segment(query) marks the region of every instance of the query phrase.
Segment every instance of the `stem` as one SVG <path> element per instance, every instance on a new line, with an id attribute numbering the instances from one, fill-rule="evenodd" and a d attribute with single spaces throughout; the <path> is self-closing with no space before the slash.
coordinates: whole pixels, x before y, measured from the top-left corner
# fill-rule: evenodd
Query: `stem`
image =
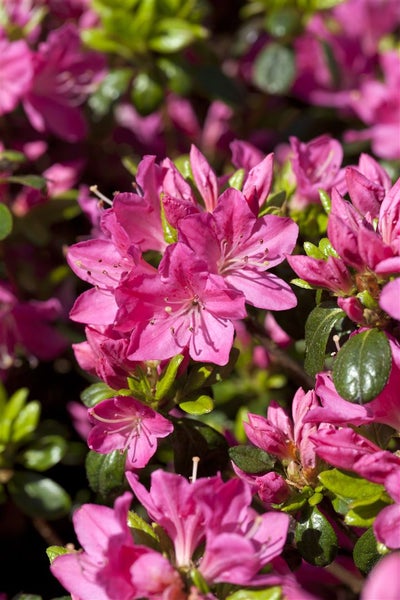
<path id="1" fill-rule="evenodd" d="M 64 544 L 58 535 L 50 525 L 47 521 L 41 518 L 33 518 L 32 522 L 35 528 L 41 536 L 49 546 L 63 546 Z"/>
<path id="2" fill-rule="evenodd" d="M 325 570 L 347 585 L 355 594 L 359 594 L 363 587 L 364 583 L 364 579 L 357 576 L 353 574 L 339 564 L 334 562 L 324 568 Z"/>

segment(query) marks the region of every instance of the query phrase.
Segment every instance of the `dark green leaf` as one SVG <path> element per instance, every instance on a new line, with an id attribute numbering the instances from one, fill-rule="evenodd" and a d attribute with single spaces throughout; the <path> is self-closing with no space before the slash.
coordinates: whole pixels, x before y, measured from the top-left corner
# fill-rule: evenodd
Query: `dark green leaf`
<path id="1" fill-rule="evenodd" d="M 89 451 L 86 458 L 86 468 L 89 484 L 92 490 L 98 494 L 104 502 L 111 504 L 115 499 L 119 495 L 126 489 L 125 472 L 125 454 L 117 450 L 107 454 L 100 454 L 93 451 Z"/>
<path id="2" fill-rule="evenodd" d="M 259 474 L 268 472 L 272 470 L 276 461 L 277 460 L 264 451 L 262 449 L 247 445 L 243 445 L 241 446 L 234 446 L 229 449 L 229 456 L 236 466 L 247 473 L 254 474 Z"/>
<path id="3" fill-rule="evenodd" d="M 19 176 L 15 175 L 16 176 L 11 176 L 1 179 L 0 181 L 6 181 L 10 183 L 17 183 L 29 187 L 39 190 L 45 189 L 46 185 L 46 180 L 42 177 L 35 175 L 23 175 Z"/>
<path id="4" fill-rule="evenodd" d="M 333 379 L 337 392 L 346 400 L 363 404 L 371 401 L 378 396 L 387 383 L 391 368 L 392 360 L 389 342 L 384 332 L 373 329 L 351 336 L 338 352 L 333 367 Z"/>
<path id="5" fill-rule="evenodd" d="M 253 70 L 253 83 L 263 91 L 272 94 L 284 94 L 290 89 L 295 75 L 295 65 L 293 51 L 286 47 L 276 43 L 271 43 L 258 54 L 255 60 Z"/>
<path id="6" fill-rule="evenodd" d="M 12 231 L 13 223 L 12 215 L 10 211 L 6 205 L 0 202 L 0 240 L 4 240 Z"/>
<path id="7" fill-rule="evenodd" d="M 295 539 L 298 549 L 302 556 L 308 563 L 318 566 L 325 566 L 331 563 L 334 559 L 337 552 L 337 538 L 333 528 L 323 514 L 319 511 L 317 507 L 312 508 L 308 506 L 304 510 L 297 524 L 295 531 Z"/>
<path id="8" fill-rule="evenodd" d="M 377 541 L 374 535 L 373 529 L 369 527 L 357 541 L 353 550 L 353 556 L 355 564 L 360 571 L 364 574 L 367 575 L 375 565 L 381 557 L 377 550 Z"/>
<path id="9" fill-rule="evenodd" d="M 344 311 L 337 307 L 336 303 L 330 303 L 326 302 L 319 305 L 312 310 L 307 319 L 305 327 L 305 338 L 306 348 L 305 369 L 310 375 L 314 376 L 324 368 L 326 348 L 331 332 L 337 321 L 345 316 Z"/>
<path id="10" fill-rule="evenodd" d="M 133 83 L 131 93 L 132 100 L 136 108 L 141 115 L 145 116 L 150 114 L 157 110 L 161 104 L 164 98 L 164 90 L 159 82 L 145 72 L 142 72 L 138 74 Z"/>
<path id="11" fill-rule="evenodd" d="M 87 408 L 91 408 L 101 401 L 112 397 L 118 395 L 118 393 L 106 384 L 101 382 L 95 383 L 86 388 L 81 394 L 81 399 L 84 404 Z"/>
<path id="12" fill-rule="evenodd" d="M 64 489 L 52 480 L 35 473 L 29 472 L 16 472 L 8 484 L 8 490 L 17 506 L 27 515 L 34 518 L 39 517 L 51 520 L 67 515 L 71 508 L 71 499 Z"/>

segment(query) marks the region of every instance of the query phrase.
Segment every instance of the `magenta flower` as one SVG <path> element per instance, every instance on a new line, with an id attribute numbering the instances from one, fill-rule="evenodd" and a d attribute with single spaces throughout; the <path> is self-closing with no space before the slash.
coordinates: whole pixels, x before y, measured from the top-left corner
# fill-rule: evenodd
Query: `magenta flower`
<path id="1" fill-rule="evenodd" d="M 145 466 L 157 450 L 157 439 L 168 436 L 173 430 L 173 426 L 171 422 L 149 407 L 132 397 L 126 396 L 117 396 L 102 401 L 88 410 L 89 415 L 94 425 L 88 436 L 88 444 L 91 449 L 103 454 L 116 450 L 127 451 L 126 464 L 127 468 L 141 468 Z"/>
<path id="2" fill-rule="evenodd" d="M 400 528 L 400 463 L 397 468 L 386 477 L 384 484 L 386 490 L 394 501 L 393 504 L 382 509 L 377 516 L 373 524 L 373 529 L 377 540 L 386 546 L 391 549 L 400 549 L 400 538 L 399 534 Z"/>
<path id="3" fill-rule="evenodd" d="M 400 417 L 398 391 L 400 384 L 400 349 L 398 343 L 389 338 L 392 354 L 392 367 L 387 384 L 374 400 L 363 405 L 348 402 L 339 396 L 329 373 L 321 373 L 317 375 L 315 390 L 320 399 L 321 406 L 315 405 L 305 418 L 307 422 L 318 423 L 323 422 L 338 425 L 344 425 L 350 423 L 356 426 L 371 423 L 382 423 L 400 430 Z"/>
<path id="4" fill-rule="evenodd" d="M 116 321 L 117 327 L 124 331 L 132 331 L 128 356 L 129 360 L 160 360 L 170 358 L 188 348 L 192 359 L 223 365 L 227 363 L 232 345 L 234 332 L 233 320 L 243 318 L 246 314 L 243 295 L 227 286 L 223 278 L 208 272 L 206 264 L 189 248 L 183 244 L 179 243 L 168 247 L 159 266 L 158 274 L 141 276 L 134 273 L 120 284 L 116 297 L 120 308 Z"/>
<path id="5" fill-rule="evenodd" d="M 393 318 L 400 321 L 400 304 L 399 300 L 400 296 L 400 278 L 398 278 L 392 281 L 391 281 L 384 286 L 381 292 L 379 299 L 379 304 L 382 309 L 389 315 Z"/>
<path id="6" fill-rule="evenodd" d="M 296 189 L 292 202 L 295 208 L 301 208 L 311 203 L 320 203 L 319 190 L 322 189 L 330 193 L 334 185 L 345 191 L 344 177 L 345 171 L 341 168 L 343 157 L 343 151 L 339 142 L 327 135 L 322 135 L 306 143 L 302 142 L 294 136 L 290 137 L 292 170 L 295 177 Z"/>
<path id="7" fill-rule="evenodd" d="M 74 513 L 73 522 L 77 536 L 83 547 L 82 551 L 66 553 L 55 558 L 50 568 L 53 574 L 71 595 L 74 600 L 137 600 L 145 597 L 151 600 L 157 600 L 171 598 L 175 600 L 184 600 L 182 580 L 166 559 L 160 554 L 143 546 L 136 546 L 127 524 L 127 515 L 132 497 L 131 493 L 126 493 L 117 499 L 113 509 L 106 506 L 91 504 L 85 504 Z"/>
<path id="8" fill-rule="evenodd" d="M 301 487 L 315 483 L 317 474 L 321 470 L 312 440 L 312 435 L 321 429 L 329 428 L 331 426 L 323 424 L 318 427 L 314 425 L 310 427 L 307 417 L 308 412 L 318 405 L 317 395 L 312 391 L 305 393 L 300 387 L 293 398 L 292 409 L 292 417 L 273 400 L 268 407 L 267 418 L 260 415 L 249 413 L 248 417 L 249 421 L 244 423 L 245 432 L 249 440 L 256 446 L 280 459 L 287 473 L 287 481 L 297 487 Z"/>
<path id="9" fill-rule="evenodd" d="M 298 233 L 298 227 L 291 219 L 269 215 L 259 218 L 254 215 L 243 193 L 231 188 L 220 196 L 218 203 L 212 214 L 206 213 L 191 215 L 180 221 L 178 225 L 179 239 L 192 248 L 196 255 L 205 261 L 209 270 L 222 276 L 230 287 L 243 293 L 247 302 L 261 308 L 276 310 L 282 310 L 296 306 L 296 298 L 289 285 L 275 275 L 266 271 L 283 261 L 286 255 L 292 251 L 295 245 Z"/>
<path id="10" fill-rule="evenodd" d="M 105 74 L 105 64 L 103 55 L 93 52 L 82 52 L 79 32 L 72 23 L 68 23 L 57 30 L 53 30 L 46 41 L 40 44 L 37 53 L 33 56 L 34 64 L 34 73 L 32 86 L 24 96 L 23 102 L 24 108 L 31 124 L 39 132 L 50 132 L 67 141 L 74 142 L 83 139 L 86 135 L 86 123 L 82 112 L 79 107 L 96 87 Z"/>
<path id="11" fill-rule="evenodd" d="M 400 552 L 394 552 L 382 557 L 369 574 L 361 593 L 361 600 L 376 600 L 382 596 L 382 591 L 384 590 L 384 596 L 385 600 L 398 600 L 400 593 L 400 580 L 398 576 L 400 569 Z"/>
<path id="12" fill-rule="evenodd" d="M 23 96 L 29 91 L 32 84 L 33 69 L 32 62 L 32 54 L 25 41 L 21 40 L 10 42 L 6 39 L 0 38 L 0 116 L 9 113 L 15 109 Z"/>
<path id="13" fill-rule="evenodd" d="M 224 483 L 219 475 L 206 479 L 200 479 L 191 483 L 179 475 L 169 473 L 159 470 L 152 473 L 150 493 L 139 482 L 137 476 L 128 472 L 126 476 L 137 498 L 146 509 L 151 519 L 160 525 L 171 539 L 174 549 L 176 565 L 181 568 L 194 566 L 208 583 L 227 582 L 239 585 L 267 585 L 273 580 L 271 575 L 258 575 L 260 568 L 279 555 L 285 542 L 290 518 L 283 513 L 272 512 L 259 515 L 250 507 L 252 496 L 249 487 L 242 481 L 236 478 Z M 205 544 L 200 556 L 196 558 L 196 550 Z"/>

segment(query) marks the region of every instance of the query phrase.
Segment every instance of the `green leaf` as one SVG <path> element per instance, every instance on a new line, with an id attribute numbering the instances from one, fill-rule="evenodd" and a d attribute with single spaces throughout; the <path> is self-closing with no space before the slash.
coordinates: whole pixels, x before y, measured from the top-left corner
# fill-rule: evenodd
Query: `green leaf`
<path id="1" fill-rule="evenodd" d="M 84 404 L 87 408 L 91 408 L 97 404 L 101 401 L 112 397 L 118 395 L 118 392 L 109 387 L 107 384 L 100 382 L 99 383 L 95 383 L 86 388 L 81 394 L 81 399 Z"/>
<path id="2" fill-rule="evenodd" d="M 308 290 L 314 289 L 314 287 L 306 281 L 300 278 L 295 278 L 290 281 L 291 285 L 292 284 L 303 289 L 310 289 Z"/>
<path id="3" fill-rule="evenodd" d="M 373 529 L 369 527 L 357 541 L 353 549 L 353 558 L 356 566 L 365 576 L 369 573 L 381 557 L 377 549 L 377 541 L 374 535 Z"/>
<path id="4" fill-rule="evenodd" d="M 289 90 L 293 82 L 295 75 L 295 64 L 293 51 L 286 47 L 277 43 L 271 43 L 257 55 L 254 62 L 252 79 L 254 84 L 263 91 L 272 94 L 284 94 Z"/>
<path id="5" fill-rule="evenodd" d="M 301 25 L 298 11 L 293 7 L 282 7 L 281 9 L 272 12 L 268 14 L 265 23 L 266 29 L 273 37 L 282 38 L 290 35 L 294 35 L 295 33 Z"/>
<path id="6" fill-rule="evenodd" d="M 185 356 L 179 354 L 171 359 L 161 375 L 156 385 L 155 400 L 161 400 L 166 397 L 171 390 L 175 382 L 179 368 Z"/>
<path id="7" fill-rule="evenodd" d="M 327 302 L 315 307 L 308 316 L 305 327 L 305 334 L 306 354 L 304 366 L 307 373 L 313 376 L 324 369 L 326 347 L 332 330 L 338 320 L 345 316 L 344 311 L 337 307 L 336 303 L 331 303 Z"/>
<path id="8" fill-rule="evenodd" d="M 165 54 L 178 52 L 193 42 L 197 39 L 205 39 L 208 34 L 207 29 L 197 24 L 193 24 L 178 18 L 163 18 L 157 22 L 152 36 L 149 40 L 149 46 L 153 51 Z"/>
<path id="9" fill-rule="evenodd" d="M 117 496 L 121 494 L 126 489 L 125 472 L 125 453 L 121 453 L 118 449 L 108 454 L 100 454 L 93 451 L 89 451 L 86 458 L 86 468 L 89 485 L 94 492 L 98 493 L 102 500 L 108 503 L 113 502 Z"/>
<path id="10" fill-rule="evenodd" d="M 389 504 L 384 499 L 376 498 L 377 497 L 367 500 L 361 504 L 355 503 L 350 504 L 350 509 L 345 516 L 345 523 L 351 526 L 365 528 L 371 526 L 379 512 Z"/>
<path id="11" fill-rule="evenodd" d="M 148 74 L 144 72 L 142 72 L 137 75 L 132 84 L 131 95 L 132 100 L 137 110 L 142 116 L 146 116 L 152 113 L 158 109 L 164 99 L 164 90 L 161 84 Z"/>
<path id="12" fill-rule="evenodd" d="M 184 411 L 189 414 L 198 416 L 210 413 L 214 409 L 214 404 L 213 399 L 209 396 L 204 394 L 193 400 L 188 400 L 183 402 L 178 405 Z"/>
<path id="13" fill-rule="evenodd" d="M 347 340 L 338 353 L 333 366 L 333 379 L 337 392 L 346 400 L 363 404 L 372 401 L 384 388 L 388 380 L 392 363 L 392 357 L 389 343 L 385 333 L 376 329 L 369 329 L 353 336 Z"/>
<path id="14" fill-rule="evenodd" d="M 368 498 L 373 498 L 380 497 L 384 490 L 383 486 L 366 480 L 353 473 L 345 473 L 337 469 L 330 469 L 319 474 L 318 478 L 326 488 L 339 497 L 346 499 L 357 500 L 364 500 Z"/>
<path id="15" fill-rule="evenodd" d="M 296 526 L 295 533 L 295 539 L 297 548 L 304 559 L 309 563 L 316 566 L 325 566 L 331 563 L 334 559 L 337 552 L 337 538 L 333 528 L 323 514 L 319 511 L 317 507 L 312 508 L 308 506 L 303 512 Z"/>
<path id="16" fill-rule="evenodd" d="M 89 106 L 97 116 L 105 116 L 111 109 L 112 104 L 117 101 L 126 90 L 129 82 L 132 76 L 132 71 L 128 68 L 121 68 L 109 72 L 100 84 L 94 94 L 89 97 L 88 102 Z"/>
<path id="17" fill-rule="evenodd" d="M 49 559 L 50 563 L 51 564 L 56 557 L 66 554 L 70 553 L 71 551 L 62 546 L 58 546 L 54 545 L 52 546 L 51 546 L 46 549 L 46 553 Z"/>
<path id="18" fill-rule="evenodd" d="M 271 471 L 275 465 L 276 459 L 261 449 L 259 448 L 247 445 L 240 445 L 229 448 L 229 456 L 236 466 L 247 473 L 252 474 L 259 474 Z"/>
<path id="19" fill-rule="evenodd" d="M 10 211 L 6 205 L 0 202 L 0 240 L 4 240 L 12 231 L 13 223 L 12 215 Z"/>
<path id="20" fill-rule="evenodd" d="M 26 468 L 38 471 L 45 471 L 61 461 L 67 450 L 67 443 L 65 439 L 57 435 L 47 435 L 31 443 L 18 457 L 18 459 Z"/>
<path id="21" fill-rule="evenodd" d="M 331 209 L 331 199 L 327 192 L 325 190 L 321 189 L 320 188 L 319 193 L 321 204 L 325 211 L 327 215 L 330 213 Z"/>
<path id="22" fill-rule="evenodd" d="M 141 517 L 133 511 L 128 511 L 128 526 L 133 529 L 139 530 L 146 533 L 148 535 L 158 541 L 158 536 L 154 528 Z"/>
<path id="23" fill-rule="evenodd" d="M 53 480 L 42 476 L 36 473 L 17 471 L 8 484 L 8 490 L 16 505 L 27 515 L 34 518 L 36 517 L 48 519 L 48 520 L 60 518 L 68 514 L 71 508 L 71 499 L 65 490 Z"/>
<path id="24" fill-rule="evenodd" d="M 235 592 L 227 596 L 226 600 L 283 600 L 282 591 L 280 587 L 275 586 L 267 589 L 262 590 L 242 589 Z"/>
<path id="25" fill-rule="evenodd" d="M 37 401 L 32 401 L 25 405 L 21 410 L 15 419 L 12 425 L 11 441 L 15 442 L 19 442 L 34 432 L 39 422 L 41 410 L 41 404 Z"/>
<path id="26" fill-rule="evenodd" d="M 312 243 L 310 242 L 305 242 L 303 245 L 306 255 L 313 258 L 318 259 L 322 259 L 325 257 L 324 256 L 320 249 Z"/>
<path id="27" fill-rule="evenodd" d="M 12 395 L 4 407 L 2 417 L 0 421 L 0 441 L 7 442 L 9 441 L 12 433 L 12 427 L 14 421 L 25 405 L 29 392 L 28 388 L 21 388 Z"/>
<path id="28" fill-rule="evenodd" d="M 23 175 L 19 176 L 15 175 L 16 176 L 9 176 L 5 178 L 1 178 L 0 182 L 17 183 L 29 187 L 39 190 L 42 190 L 46 188 L 46 179 L 42 177 L 35 175 Z"/>
<path id="29" fill-rule="evenodd" d="M 228 186 L 239 190 L 241 190 L 243 186 L 245 171 L 244 169 L 237 169 L 231 176 L 228 181 Z"/>

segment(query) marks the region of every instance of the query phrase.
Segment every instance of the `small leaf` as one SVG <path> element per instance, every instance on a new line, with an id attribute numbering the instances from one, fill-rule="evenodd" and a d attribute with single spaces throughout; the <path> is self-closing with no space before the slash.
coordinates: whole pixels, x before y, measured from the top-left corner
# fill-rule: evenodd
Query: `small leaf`
<path id="1" fill-rule="evenodd" d="M 0 182 L 18 183 L 19 184 L 39 190 L 42 190 L 46 188 L 46 179 L 42 177 L 35 175 L 23 175 L 19 176 L 15 175 L 0 179 Z"/>
<path id="2" fill-rule="evenodd" d="M 373 329 L 351 336 L 338 352 L 333 367 L 333 379 L 337 392 L 346 400 L 363 404 L 372 401 L 384 388 L 388 380 L 391 368 L 392 360 L 389 342 L 384 332 Z"/>
<path id="3" fill-rule="evenodd" d="M 91 408 L 97 404 L 101 401 L 112 397 L 119 394 L 118 392 L 109 387 L 107 384 L 100 382 L 99 383 L 95 383 L 86 388 L 81 394 L 81 399 L 84 404 L 87 408 Z"/>
<path id="4" fill-rule="evenodd" d="M 280 587 L 275 586 L 267 589 L 261 590 L 242 589 L 235 592 L 227 597 L 226 600 L 283 600 L 282 591 Z"/>
<path id="5" fill-rule="evenodd" d="M 167 396 L 173 386 L 175 382 L 178 370 L 185 356 L 179 354 L 171 359 L 161 375 L 156 385 L 155 400 L 161 400 Z"/>
<path id="6" fill-rule="evenodd" d="M 19 442 L 34 432 L 37 427 L 39 421 L 41 410 L 41 404 L 37 401 L 32 401 L 25 405 L 21 410 L 15 419 L 12 425 L 11 441 L 15 442 Z"/>
<path id="7" fill-rule="evenodd" d="M 259 474 L 271 471 L 275 465 L 276 459 L 261 449 L 259 448 L 247 445 L 240 446 L 234 446 L 229 449 L 229 455 L 231 459 L 237 467 L 249 474 Z"/>
<path id="8" fill-rule="evenodd" d="M 377 541 L 374 535 L 373 529 L 369 527 L 357 541 L 353 550 L 353 556 L 356 567 L 364 574 L 367 575 L 375 565 L 381 557 L 377 549 Z"/>
<path id="9" fill-rule="evenodd" d="M 36 473 L 17 471 L 8 484 L 8 490 L 17 506 L 26 514 L 31 517 L 39 517 L 51 520 L 60 518 L 68 514 L 71 508 L 71 500 L 68 494 L 62 487 L 52 480 Z"/>
<path id="10" fill-rule="evenodd" d="M 12 215 L 10 211 L 6 205 L 0 202 L 0 240 L 4 240 L 12 231 L 13 223 Z"/>
<path id="11" fill-rule="evenodd" d="M 133 511 L 128 511 L 128 526 L 133 529 L 139 530 L 145 532 L 149 536 L 153 538 L 157 541 L 160 541 L 154 528 L 136 513 Z"/>
<path id="12" fill-rule="evenodd" d="M 363 500 L 370 498 L 376 498 L 378 494 L 380 496 L 384 490 L 383 486 L 366 480 L 353 473 L 345 473 L 337 469 L 330 469 L 319 474 L 318 477 L 325 487 L 339 497 L 346 499 L 357 500 L 355 499 Z"/>
<path id="13" fill-rule="evenodd" d="M 332 562 L 337 552 L 337 538 L 333 528 L 323 514 L 319 511 L 317 507 L 312 508 L 307 506 L 300 518 L 296 526 L 295 533 L 295 540 L 299 551 L 304 559 L 309 563 L 316 566 L 326 566 Z"/>
<path id="14" fill-rule="evenodd" d="M 284 94 L 289 90 L 293 82 L 295 75 L 295 64 L 293 51 L 286 47 L 277 43 L 270 43 L 267 47 L 262 50 L 257 56 L 254 62 L 253 71 L 253 83 L 263 91 L 272 94 Z"/>
<path id="15" fill-rule="evenodd" d="M 65 439 L 60 436 L 54 435 L 47 435 L 30 444 L 18 457 L 18 459 L 26 468 L 38 471 L 45 471 L 61 461 L 67 450 L 67 443 Z"/>
<path id="16" fill-rule="evenodd" d="M 131 93 L 131 97 L 137 111 L 143 116 L 147 116 L 157 110 L 160 106 L 164 98 L 164 92 L 163 88 L 158 81 L 145 72 L 141 72 L 136 77 L 132 85 Z"/>
<path id="17" fill-rule="evenodd" d="M 312 285 L 311 285 L 306 281 L 300 278 L 295 278 L 290 281 L 291 285 L 292 284 L 303 289 L 307 289 L 310 290 L 314 289 Z"/>
<path id="18" fill-rule="evenodd" d="M 324 369 L 326 348 L 330 334 L 337 321 L 345 316 L 344 311 L 337 307 L 336 303 L 330 303 L 326 302 L 319 305 L 312 310 L 307 319 L 305 327 L 305 334 L 306 354 L 304 366 L 307 373 L 313 376 Z"/>
<path id="19" fill-rule="evenodd" d="M 195 400 L 188 400 L 183 402 L 178 405 L 184 411 L 189 414 L 199 416 L 210 413 L 214 409 L 214 404 L 213 400 L 210 396 L 206 395 L 201 395 Z"/>
<path id="20" fill-rule="evenodd" d="M 49 559 L 49 560 L 51 564 L 55 558 L 62 555 L 70 553 L 71 551 L 62 546 L 58 546 L 52 545 L 54 546 L 51 546 L 46 549 L 46 553 Z"/>
<path id="21" fill-rule="evenodd" d="M 153 50 L 162 54 L 174 53 L 180 51 L 197 39 L 203 39 L 207 37 L 207 30 L 200 25 L 190 23 L 182 19 L 174 18 L 164 18 L 157 21 L 153 36 L 149 41 L 149 47 Z"/>
<path id="22" fill-rule="evenodd" d="M 99 494 L 103 501 L 111 502 L 126 489 L 125 474 L 125 454 L 120 452 L 118 449 L 108 454 L 100 454 L 93 451 L 89 451 L 86 458 L 86 468 L 89 485 L 93 491 Z"/>

